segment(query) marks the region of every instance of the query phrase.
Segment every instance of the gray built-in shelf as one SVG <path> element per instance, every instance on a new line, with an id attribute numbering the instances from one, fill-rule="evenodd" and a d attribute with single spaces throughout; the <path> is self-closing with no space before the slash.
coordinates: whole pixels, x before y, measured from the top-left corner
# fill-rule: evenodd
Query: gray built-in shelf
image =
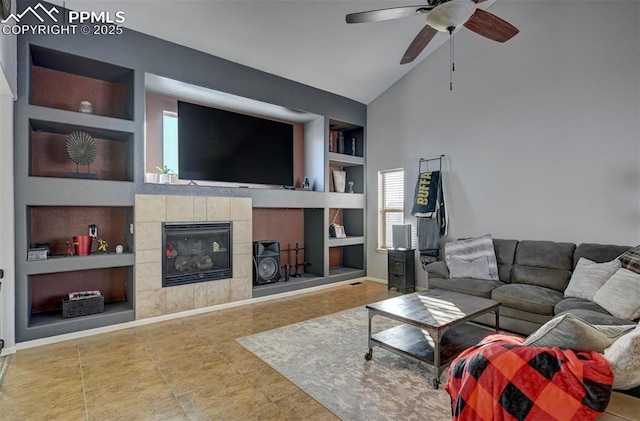
<path id="1" fill-rule="evenodd" d="M 268 285 L 254 288 L 254 297 L 274 294 L 352 279 L 366 274 L 365 225 L 366 105 L 343 97 L 124 28 L 123 34 L 116 36 L 87 35 L 41 36 L 26 34 L 18 36 L 18 83 L 14 134 L 16 241 L 16 341 L 21 342 L 135 320 L 135 275 L 134 234 L 129 233 L 129 224 L 133 222 L 135 194 L 147 194 L 240 197 L 250 197 L 255 208 L 300 208 L 304 210 L 304 237 L 310 264 L 305 275 L 286 284 Z M 301 191 L 224 187 L 144 184 L 145 84 L 153 76 L 197 87 L 313 115 L 304 125 L 304 173 L 312 179 L 315 191 Z M 76 214 L 86 208 L 107 207 L 122 209 L 126 216 L 122 228 L 111 228 L 122 236 L 128 253 L 117 255 L 56 258 L 41 262 L 27 262 L 26 255 L 32 239 L 31 212 L 37 207 L 60 207 Z M 105 313 L 63 320 L 57 310 L 32 312 L 34 281 L 42 288 L 50 277 L 58 282 L 67 275 L 77 280 L 86 271 L 114 272 L 125 277 L 123 299 L 106 302 Z M 36 163 L 32 154 L 33 141 L 61 145 L 61 139 L 74 130 L 84 130 L 99 138 L 121 168 L 113 172 L 103 171 L 103 178 L 95 180 L 69 178 L 63 169 L 49 172 L 48 168 L 66 164 L 59 148 L 52 157 L 43 152 Z M 356 231 L 348 239 L 329 239 L 328 234 L 330 209 L 343 209 Z M 329 151 L 329 132 L 343 132 L 346 139 L 357 138 L 356 156 Z M 354 182 L 354 194 L 331 192 L 331 167 L 343 168 Z M 96 112 L 87 115 L 77 111 L 80 100 L 91 100 Z M 340 251 L 341 267 L 330 265 L 330 250 Z M 25 15 L 22 24 L 41 24 L 33 16 Z M 106 104 L 95 94 L 105 90 L 111 92 Z M 20 3 L 20 9 L 37 5 L 37 0 Z M 69 232 L 69 237 L 85 232 Z"/>

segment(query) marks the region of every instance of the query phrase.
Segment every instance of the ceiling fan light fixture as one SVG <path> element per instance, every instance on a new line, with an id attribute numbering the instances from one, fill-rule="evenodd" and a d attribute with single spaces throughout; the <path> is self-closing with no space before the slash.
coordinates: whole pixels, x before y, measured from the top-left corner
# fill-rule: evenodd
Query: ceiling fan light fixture
<path id="1" fill-rule="evenodd" d="M 438 31 L 445 32 L 450 32 L 450 28 L 458 28 L 468 21 L 474 13 L 476 9 L 475 3 L 468 0 L 455 0 L 441 4 L 435 8 L 427 15 L 426 20 L 427 24 Z"/>

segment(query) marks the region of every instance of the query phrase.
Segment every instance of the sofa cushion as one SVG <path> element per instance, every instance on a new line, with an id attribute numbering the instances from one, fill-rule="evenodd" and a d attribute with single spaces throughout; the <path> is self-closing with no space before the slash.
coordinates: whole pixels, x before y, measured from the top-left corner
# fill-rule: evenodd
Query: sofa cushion
<path id="1" fill-rule="evenodd" d="M 503 282 L 509 283 L 511 278 L 511 272 L 515 257 L 516 249 L 518 242 L 517 240 L 507 239 L 493 239 L 494 248 L 498 266 L 498 272 L 499 280 Z"/>
<path id="2" fill-rule="evenodd" d="M 520 284 L 514 284 L 512 283 L 495 288 L 492 292 L 491 299 L 501 302 L 503 306 L 516 308 L 534 313 L 546 315 L 553 315 L 555 305 L 564 298 L 563 294 L 555 290 L 534 285 Z"/>
<path id="3" fill-rule="evenodd" d="M 497 263 L 493 242 L 490 234 L 463 240 L 452 241 L 445 244 L 445 262 L 451 271 L 450 257 L 455 256 L 466 260 L 471 261 L 483 256 L 487 257 L 489 264 L 489 271 L 491 280 L 499 281 Z"/>
<path id="4" fill-rule="evenodd" d="M 605 309 L 591 301 L 579 298 L 571 297 L 564 299 L 555 305 L 554 311 L 556 315 L 571 310 L 578 309 L 582 309 L 594 311 L 600 313 L 607 315 L 611 315 Z"/>
<path id="5" fill-rule="evenodd" d="M 481 280 L 492 280 L 491 277 L 488 260 L 486 256 L 479 257 L 470 261 L 454 256 L 449 256 L 449 261 L 450 278 L 469 278 Z"/>
<path id="6" fill-rule="evenodd" d="M 534 323 L 537 323 L 538 325 L 536 329 L 550 320 L 556 316 L 552 315 L 545 315 L 522 310 L 513 307 L 501 306 L 500 309 L 500 316 L 511 317 L 511 318 L 520 319 Z"/>
<path id="7" fill-rule="evenodd" d="M 572 309 L 556 314 L 561 315 L 568 313 L 574 314 L 576 316 L 592 324 L 597 325 L 627 325 L 631 322 L 626 319 L 617 318 L 617 317 L 597 311 L 586 309 Z"/>
<path id="8" fill-rule="evenodd" d="M 619 268 L 613 275 L 596 293 L 593 300 L 595 303 L 601 306 L 614 316 L 621 318 L 632 320 L 640 318 L 640 274 L 624 268 Z"/>
<path id="9" fill-rule="evenodd" d="M 592 301 L 596 293 L 605 283 L 621 266 L 620 260 L 616 259 L 602 263 L 597 263 L 581 256 L 572 274 L 568 285 L 564 293 L 564 297 L 571 297 L 580 298 Z"/>
<path id="10" fill-rule="evenodd" d="M 545 324 L 532 334 L 525 339 L 524 345 L 542 347 L 559 347 L 565 349 L 571 349 L 575 351 L 595 351 L 601 353 L 615 342 L 620 337 L 626 333 L 634 329 L 634 325 L 620 326 L 595 326 L 585 321 L 574 315 L 568 313 L 561 316 L 557 316 Z"/>
<path id="11" fill-rule="evenodd" d="M 444 261 L 438 261 L 427 264 L 424 269 L 426 270 L 428 275 L 428 279 L 435 278 L 449 278 L 449 269 Z"/>
<path id="12" fill-rule="evenodd" d="M 576 246 L 572 243 L 560 243 L 548 241 L 520 241 L 517 246 L 514 266 L 512 272 L 511 282 L 514 283 L 534 285 L 550 288 L 560 291 L 565 290 L 571 275 L 571 271 L 573 267 L 573 256 Z"/>
<path id="13" fill-rule="evenodd" d="M 634 330 L 626 334 L 613 343 L 610 347 L 604 350 L 604 357 L 609 363 L 614 374 L 614 379 L 613 388 L 625 390 L 640 386 L 640 327 L 636 327 Z"/>
<path id="14" fill-rule="evenodd" d="M 449 279 L 435 278 L 428 280 L 428 289 L 438 288 L 460 293 L 486 298 L 491 298 L 491 291 L 499 286 L 506 285 L 502 282 L 498 281 L 480 280 L 468 278 L 455 278 Z"/>
<path id="15" fill-rule="evenodd" d="M 625 246 L 602 244 L 585 243 L 578 245 L 574 253 L 573 263 L 575 268 L 581 256 L 585 258 L 598 263 L 608 262 L 617 258 L 631 248 L 630 246 Z"/>

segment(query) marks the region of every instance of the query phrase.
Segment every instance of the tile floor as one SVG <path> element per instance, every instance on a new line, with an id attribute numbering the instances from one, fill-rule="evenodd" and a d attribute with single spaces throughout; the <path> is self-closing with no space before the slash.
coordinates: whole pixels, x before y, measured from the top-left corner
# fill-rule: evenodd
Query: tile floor
<path id="1" fill-rule="evenodd" d="M 387 285 L 366 281 L 361 284 L 341 286 L 322 291 L 198 315 L 20 351 L 13 356 L 3 384 L 0 388 L 0 419 L 4 421 L 15 420 L 241 420 L 337 420 L 335 416 L 312 398 L 237 343 L 236 338 L 359 306 L 399 294 L 387 291 Z"/>

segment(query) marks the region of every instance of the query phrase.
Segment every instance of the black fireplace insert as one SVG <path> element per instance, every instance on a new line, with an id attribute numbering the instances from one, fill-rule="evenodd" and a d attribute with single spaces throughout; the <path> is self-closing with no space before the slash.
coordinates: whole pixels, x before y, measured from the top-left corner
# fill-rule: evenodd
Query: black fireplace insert
<path id="1" fill-rule="evenodd" d="M 174 223 L 164 222 L 162 226 L 163 239 L 162 250 L 162 263 L 163 287 L 165 287 L 232 278 L 232 222 L 198 222 Z"/>

